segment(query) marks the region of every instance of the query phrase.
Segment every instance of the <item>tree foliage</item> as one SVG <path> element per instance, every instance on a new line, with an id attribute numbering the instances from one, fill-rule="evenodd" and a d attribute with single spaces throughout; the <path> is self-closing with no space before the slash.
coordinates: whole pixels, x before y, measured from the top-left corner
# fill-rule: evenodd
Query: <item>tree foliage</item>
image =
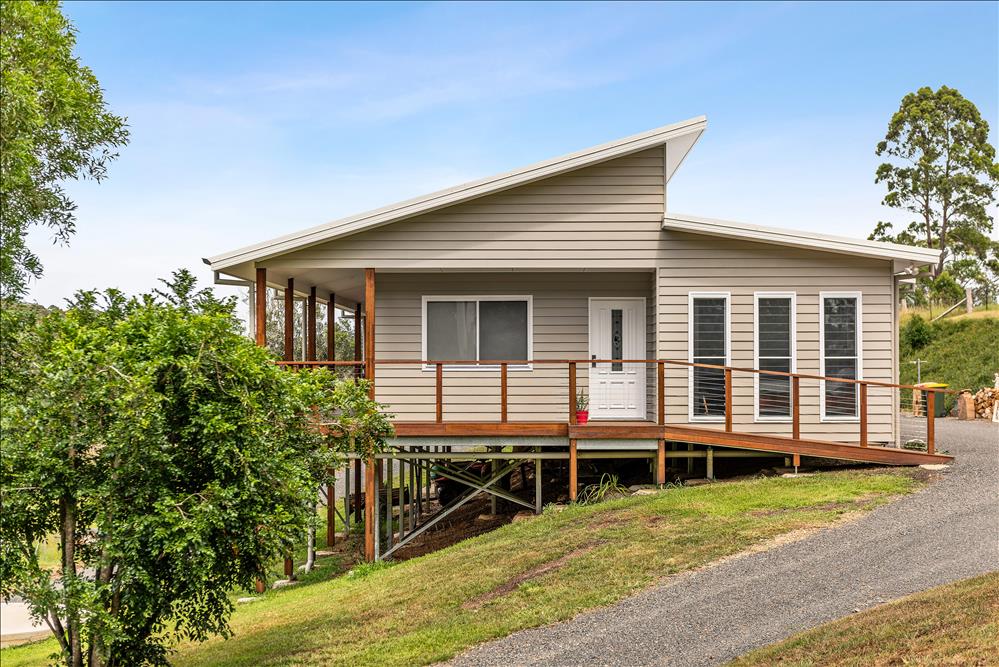
<path id="1" fill-rule="evenodd" d="M 904 97 L 898 110 L 890 119 L 886 136 L 877 146 L 875 154 L 888 159 L 877 168 L 876 182 L 886 184 L 885 205 L 913 214 L 914 218 L 905 228 L 895 233 L 890 223 L 880 222 L 871 235 L 872 239 L 941 249 L 941 260 L 932 270 L 933 278 L 938 277 L 950 263 L 969 286 L 984 286 L 998 274 L 988 275 L 999 268 L 999 244 L 990 237 L 994 224 L 987 207 L 996 201 L 996 190 L 999 185 L 999 169 L 995 149 L 988 141 L 989 126 L 975 105 L 954 89 L 943 86 L 935 91 L 926 86 Z"/>
<path id="2" fill-rule="evenodd" d="M 14 1 L 0 3 L 0 204 L 0 299 L 23 295 L 29 278 L 41 276 L 42 266 L 25 241 L 31 225 L 49 226 L 57 240 L 65 242 L 74 233 L 74 206 L 61 185 L 64 180 L 86 178 L 102 180 L 117 148 L 128 142 L 125 120 L 109 112 L 96 76 L 74 56 L 75 29 L 60 11 L 59 3 L 50 1 Z"/>
<path id="3" fill-rule="evenodd" d="M 165 663 L 170 642 L 227 633 L 231 590 L 249 587 L 306 532 L 318 486 L 339 457 L 354 444 L 362 454 L 381 447 L 392 426 L 366 396 L 364 383 L 338 382 L 326 371 L 290 372 L 275 365 L 270 354 L 241 335 L 232 304 L 196 290 L 192 276 L 180 271 L 164 291 L 129 300 L 116 291 L 80 293 L 65 310 L 4 309 L 2 334 L 3 374 L 0 379 L 4 444 L 0 467 L 0 578 L 3 595 L 21 594 L 58 637 L 65 665 Z M 57 574 L 41 568 L 36 554 L 39 542 L 57 535 L 63 562 Z M 354 437 L 344 438 L 343 420 Z"/>

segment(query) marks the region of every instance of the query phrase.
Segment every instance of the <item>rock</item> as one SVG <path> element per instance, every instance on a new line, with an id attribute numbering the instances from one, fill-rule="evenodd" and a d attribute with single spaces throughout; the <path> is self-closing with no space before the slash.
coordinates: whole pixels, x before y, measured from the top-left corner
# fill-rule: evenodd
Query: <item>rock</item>
<path id="1" fill-rule="evenodd" d="M 934 471 L 940 471 L 948 469 L 951 466 L 947 464 L 923 464 L 918 467 L 925 470 Z"/>
<path id="2" fill-rule="evenodd" d="M 636 490 L 630 495 L 637 496 L 645 496 L 656 495 L 660 492 L 654 488 L 640 488 Z"/>
<path id="3" fill-rule="evenodd" d="M 237 599 L 237 604 L 246 604 L 254 602 L 262 599 L 258 597 L 242 597 Z"/>
<path id="4" fill-rule="evenodd" d="M 284 579 L 282 580 L 276 580 L 272 585 L 272 589 L 277 589 L 294 585 L 298 583 L 297 581 L 293 580 Z"/>
<path id="5" fill-rule="evenodd" d="M 797 473 L 799 474 L 791 473 L 786 473 L 781 475 L 782 478 L 786 478 L 790 479 L 802 477 L 810 477 L 815 475 L 815 473 Z"/>
<path id="6" fill-rule="evenodd" d="M 683 482 L 685 486 L 697 486 L 704 485 L 712 483 L 712 480 L 704 478 L 691 478 L 693 479 L 688 479 Z"/>
<path id="7" fill-rule="evenodd" d="M 476 521 L 483 522 L 491 522 L 496 521 L 499 517 L 499 515 L 488 513 L 484 514 L 477 515 Z"/>
<path id="8" fill-rule="evenodd" d="M 642 490 L 647 490 L 651 489 L 654 490 L 657 488 L 655 485 L 647 484 L 635 484 L 628 487 L 628 490 L 633 493 Z"/>
<path id="9" fill-rule="evenodd" d="M 513 516 L 511 522 L 514 523 L 531 519 L 535 517 L 534 512 L 528 510 L 524 510 L 517 513 Z"/>

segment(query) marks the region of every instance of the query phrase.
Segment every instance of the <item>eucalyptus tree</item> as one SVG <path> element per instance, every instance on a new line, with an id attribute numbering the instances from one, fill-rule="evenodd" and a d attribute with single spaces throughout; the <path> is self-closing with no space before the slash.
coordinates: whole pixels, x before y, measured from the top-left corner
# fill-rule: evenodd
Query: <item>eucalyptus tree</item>
<path id="1" fill-rule="evenodd" d="M 997 243 L 990 236 L 994 225 L 988 207 L 995 202 L 999 180 L 999 167 L 994 146 L 989 143 L 989 126 L 974 103 L 952 88 L 941 86 L 937 91 L 925 87 L 906 95 L 890 120 L 885 138 L 877 144 L 876 155 L 887 159 L 876 169 L 876 182 L 885 184 L 887 192 L 883 200 L 884 205 L 907 212 L 914 217 L 903 229 L 895 233 L 890 223 L 880 221 L 870 238 L 940 249 L 942 258 L 932 269 L 933 278 L 938 277 L 951 262 L 970 259 L 988 271 L 988 262 L 997 256 Z"/>
<path id="2" fill-rule="evenodd" d="M 0 191 L 0 298 L 18 298 L 25 292 L 28 279 L 42 275 L 42 264 L 26 243 L 29 228 L 38 225 L 50 228 L 56 240 L 67 241 L 75 230 L 75 206 L 63 188 L 64 180 L 84 178 L 102 180 L 119 147 L 127 143 L 128 133 L 124 119 L 109 112 L 97 77 L 72 53 L 76 43 L 75 28 L 62 13 L 58 1 L 35 1 L 0 2 Z"/>

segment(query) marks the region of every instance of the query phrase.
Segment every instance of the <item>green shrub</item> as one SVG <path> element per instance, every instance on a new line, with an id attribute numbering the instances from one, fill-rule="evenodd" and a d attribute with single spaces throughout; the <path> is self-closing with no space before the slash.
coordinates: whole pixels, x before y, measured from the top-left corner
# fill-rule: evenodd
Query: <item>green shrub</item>
<path id="1" fill-rule="evenodd" d="M 918 315 L 913 315 L 902 328 L 900 334 L 901 342 L 903 350 L 907 348 L 913 351 L 917 351 L 923 348 L 933 340 L 934 336 L 934 331 L 931 327 L 923 318 Z"/>

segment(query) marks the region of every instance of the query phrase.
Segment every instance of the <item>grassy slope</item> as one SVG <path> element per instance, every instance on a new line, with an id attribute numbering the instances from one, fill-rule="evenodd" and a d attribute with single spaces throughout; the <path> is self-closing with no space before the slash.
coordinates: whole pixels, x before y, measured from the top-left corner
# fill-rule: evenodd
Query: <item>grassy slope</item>
<path id="1" fill-rule="evenodd" d="M 836 665 L 996 665 L 996 648 L 999 644 L 999 572 L 926 591 L 807 631 L 778 644 L 755 651 L 734 661 L 731 666 L 746 667 L 761 665 L 829 666 Z"/>
<path id="2" fill-rule="evenodd" d="M 901 360 L 900 375 L 902 384 L 912 384 L 916 382 L 916 366 L 912 363 L 917 357 L 922 360 L 922 381 L 946 382 L 954 389 L 979 389 L 993 384 L 993 374 L 999 371 L 999 318 L 962 318 L 952 320 L 948 319 L 932 324 L 933 338 L 928 345 L 917 351 L 913 351 L 903 342 L 901 348 Z"/>
<path id="3" fill-rule="evenodd" d="M 239 607 L 231 620 L 235 638 L 181 647 L 173 659 L 178 665 L 357 664 L 402 665 L 425 664 L 449 658 L 473 644 L 526 628 L 566 619 L 586 609 L 611 603 L 668 575 L 698 567 L 790 531 L 828 524 L 847 512 L 864 510 L 915 487 L 915 482 L 901 474 L 829 473 L 801 479 L 772 478 L 670 490 L 654 496 L 633 497 L 592 506 L 575 506 L 507 526 L 433 554 L 391 566 L 358 568 L 363 574 L 268 593 L 265 600 Z M 2 652 L 4 667 L 34 663 L 48 652 L 36 646 Z M 557 566 L 538 574 L 536 569 L 565 557 Z M 462 606 L 477 597 L 481 603 Z"/>

